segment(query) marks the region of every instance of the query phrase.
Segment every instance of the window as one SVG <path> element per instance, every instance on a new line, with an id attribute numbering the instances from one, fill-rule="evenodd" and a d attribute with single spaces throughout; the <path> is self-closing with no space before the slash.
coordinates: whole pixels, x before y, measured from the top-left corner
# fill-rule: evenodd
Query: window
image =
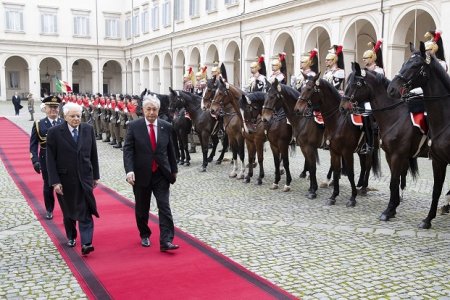
<path id="1" fill-rule="evenodd" d="M 183 20 L 183 14 L 184 16 L 183 7 L 183 0 L 174 0 L 174 19 L 175 21 L 179 21 Z"/>
<path id="2" fill-rule="evenodd" d="M 149 14 L 147 10 L 145 10 L 141 15 L 142 33 L 148 33 L 149 31 Z"/>
<path id="3" fill-rule="evenodd" d="M 131 37 L 131 17 L 127 17 L 125 21 L 125 37 L 126 39 L 130 39 Z"/>
<path id="4" fill-rule="evenodd" d="M 22 32 L 24 31 L 23 24 L 23 12 L 18 10 L 6 10 L 5 13 L 6 27 L 5 25 L 6 30 L 11 31 Z"/>
<path id="5" fill-rule="evenodd" d="M 120 26 L 119 19 L 106 19 L 105 22 L 105 37 L 111 39 L 116 39 L 120 38 Z"/>
<path id="6" fill-rule="evenodd" d="M 8 73 L 9 81 L 9 88 L 14 89 L 19 89 L 20 83 L 19 78 L 20 80 L 19 72 L 17 71 L 12 71 Z"/>
<path id="7" fill-rule="evenodd" d="M 189 0 L 189 16 L 191 17 L 195 17 L 199 15 L 199 13 L 198 0 Z"/>
<path id="8" fill-rule="evenodd" d="M 152 30 L 154 30 L 154 31 L 159 29 L 159 8 L 156 4 L 152 9 L 152 19 L 151 17 L 152 23 Z"/>
<path id="9" fill-rule="evenodd" d="M 57 18 L 56 14 L 47 13 L 43 13 L 42 15 L 41 13 L 41 33 L 44 34 L 56 34 L 57 32 Z"/>
<path id="10" fill-rule="evenodd" d="M 133 16 L 133 23 L 132 25 L 133 29 L 132 33 L 133 31 L 134 36 L 139 36 L 140 32 L 139 31 L 139 13 L 140 12 L 136 11 Z"/>
<path id="11" fill-rule="evenodd" d="M 225 0 L 225 5 L 230 5 L 239 3 L 238 2 L 238 0 Z"/>
<path id="12" fill-rule="evenodd" d="M 74 16 L 74 35 L 77 36 L 82 36 L 84 37 L 89 36 L 89 18 L 86 16 Z"/>
<path id="13" fill-rule="evenodd" d="M 206 0 L 206 7 L 205 7 L 207 12 L 215 11 L 217 10 L 216 5 L 216 0 Z"/>
<path id="14" fill-rule="evenodd" d="M 170 26 L 170 3 L 171 2 L 167 1 L 163 3 L 163 7 L 162 24 L 165 28 L 166 27 Z"/>

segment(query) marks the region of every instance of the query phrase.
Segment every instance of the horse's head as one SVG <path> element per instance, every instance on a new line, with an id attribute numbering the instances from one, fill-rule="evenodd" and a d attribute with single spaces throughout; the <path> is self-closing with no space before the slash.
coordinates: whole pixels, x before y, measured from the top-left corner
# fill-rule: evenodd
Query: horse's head
<path id="1" fill-rule="evenodd" d="M 210 111 L 212 116 L 217 117 L 224 113 L 224 108 L 231 104 L 235 112 L 238 113 L 239 109 L 237 102 L 243 93 L 239 93 L 235 87 L 219 78 L 217 88 L 213 99 L 211 102 Z"/>
<path id="2" fill-rule="evenodd" d="M 348 78 L 348 83 L 346 88 L 345 93 L 341 100 L 339 108 L 341 112 L 348 111 L 353 111 L 358 110 L 358 103 L 361 102 L 372 101 L 373 97 L 372 92 L 366 81 L 366 70 L 361 70 L 360 65 L 356 62 L 352 62 L 352 72 Z"/>
<path id="3" fill-rule="evenodd" d="M 404 95 L 408 93 L 413 89 L 419 87 L 424 87 L 429 79 L 430 71 L 430 63 L 432 58 L 430 54 L 425 51 L 425 46 L 423 42 L 420 42 L 420 49 L 418 50 L 415 49 L 412 43 L 410 43 L 410 49 L 412 53 L 411 57 L 404 63 L 402 67 L 398 73 L 394 78 L 390 84 L 388 88 L 388 95 L 394 98 L 399 98 Z"/>
<path id="4" fill-rule="evenodd" d="M 180 99 L 180 92 L 178 91 L 173 90 L 170 86 L 169 88 L 169 92 L 170 90 L 169 97 L 169 111 L 172 113 L 179 109 L 183 106 Z"/>
<path id="5" fill-rule="evenodd" d="M 304 115 L 302 116 L 308 117 L 312 116 L 312 109 L 314 105 L 320 105 L 312 103 L 318 101 L 316 96 L 320 91 L 320 82 L 319 75 L 320 77 L 320 72 L 314 76 L 308 76 L 304 73 L 303 75 L 306 79 L 301 90 L 300 95 L 294 107 L 294 112 L 299 115 Z"/>
<path id="6" fill-rule="evenodd" d="M 203 110 L 209 109 L 211 105 L 211 103 L 214 97 L 217 87 L 216 78 L 214 77 L 212 78 L 207 80 L 205 91 L 202 100 L 202 104 L 201 106 Z"/>
<path id="7" fill-rule="evenodd" d="M 265 97 L 265 93 L 261 92 L 254 92 L 256 93 L 251 93 L 247 95 L 243 94 L 239 102 L 241 113 L 245 124 L 244 128 L 250 133 L 256 132 L 257 123 L 262 111 L 263 106 Z"/>
<path id="8" fill-rule="evenodd" d="M 271 85 L 267 93 L 262 110 L 262 117 L 263 121 L 265 121 L 269 122 L 278 109 L 282 106 L 281 100 L 282 94 L 281 95 L 282 90 L 282 86 L 280 82 L 275 78 L 274 82 Z"/>

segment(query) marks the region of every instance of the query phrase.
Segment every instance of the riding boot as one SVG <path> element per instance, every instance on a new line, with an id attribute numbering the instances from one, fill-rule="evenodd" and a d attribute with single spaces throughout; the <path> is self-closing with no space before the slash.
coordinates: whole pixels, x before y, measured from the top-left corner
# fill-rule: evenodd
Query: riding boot
<path id="1" fill-rule="evenodd" d="M 373 134 L 372 123 L 370 119 L 370 116 L 363 116 L 363 127 L 364 127 L 366 143 L 363 146 L 360 151 L 360 154 L 368 154 L 372 152 L 373 150 Z"/>

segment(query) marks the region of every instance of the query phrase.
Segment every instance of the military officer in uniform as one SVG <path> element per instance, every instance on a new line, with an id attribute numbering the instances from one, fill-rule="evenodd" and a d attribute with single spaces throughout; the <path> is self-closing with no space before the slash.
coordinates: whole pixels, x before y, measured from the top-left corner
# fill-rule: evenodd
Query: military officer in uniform
<path id="1" fill-rule="evenodd" d="M 63 120 L 57 116 L 59 116 L 59 106 L 62 100 L 57 96 L 48 96 L 42 101 L 45 105 L 45 111 L 46 117 L 34 122 L 31 133 L 30 142 L 30 147 L 31 159 L 34 169 L 37 173 L 41 173 L 43 180 L 43 192 L 46 211 L 45 217 L 49 220 L 53 218 L 53 212 L 55 204 L 55 200 L 53 191 L 53 187 L 49 186 L 46 162 L 46 138 L 48 129 L 63 122 Z M 61 196 L 57 195 L 59 201 Z"/>
<path id="2" fill-rule="evenodd" d="M 216 81 L 217 80 L 220 78 L 225 81 L 227 81 L 227 75 L 225 66 L 223 63 L 215 62 L 213 68 L 212 66 L 211 74 L 213 79 L 214 77 Z"/>
<path id="3" fill-rule="evenodd" d="M 431 54 L 435 55 L 439 62 L 446 72 L 448 72 L 448 67 L 445 60 L 444 50 L 441 35 L 441 31 L 437 30 L 433 31 L 428 31 L 425 35 L 424 37 L 429 39 L 429 40 L 425 42 L 425 50 Z"/>
<path id="4" fill-rule="evenodd" d="M 299 91 L 300 91 L 306 79 L 303 75 L 304 73 L 308 76 L 315 76 L 318 72 L 318 51 L 316 48 L 305 54 L 301 57 L 300 64 L 300 68 L 301 72 L 297 75 L 292 77 L 291 80 L 291 86 Z"/>
<path id="5" fill-rule="evenodd" d="M 188 68 L 186 71 L 186 72 L 183 77 L 183 91 L 193 93 L 194 91 L 195 79 L 192 67 L 188 67 Z"/>
<path id="6" fill-rule="evenodd" d="M 341 95 L 343 95 L 344 82 L 345 76 L 343 56 L 342 50 L 342 46 L 333 45 L 326 57 L 325 62 L 327 69 L 324 74 L 323 78 L 329 82 L 338 90 Z"/>
<path id="7" fill-rule="evenodd" d="M 272 67 L 272 73 L 268 79 L 271 84 L 277 79 L 279 83 L 286 84 L 286 76 L 285 71 L 286 73 L 285 59 L 285 55 L 287 55 L 283 52 L 284 53 L 279 53 L 279 55 L 278 59 L 274 59 L 271 63 Z"/>
<path id="8" fill-rule="evenodd" d="M 268 86 L 268 81 L 266 77 L 266 69 L 264 59 L 264 54 L 262 54 L 258 59 L 256 62 L 252 62 L 250 66 L 251 72 L 252 74 L 249 80 L 249 82 L 246 88 L 245 87 L 246 92 L 257 92 L 255 91 L 267 92 L 269 85 Z"/>
<path id="9" fill-rule="evenodd" d="M 196 82 L 194 90 L 194 93 L 200 96 L 203 96 L 203 94 L 206 88 L 207 80 L 207 76 L 206 69 L 207 71 L 207 66 L 204 66 L 200 68 L 200 69 L 196 74 Z"/>

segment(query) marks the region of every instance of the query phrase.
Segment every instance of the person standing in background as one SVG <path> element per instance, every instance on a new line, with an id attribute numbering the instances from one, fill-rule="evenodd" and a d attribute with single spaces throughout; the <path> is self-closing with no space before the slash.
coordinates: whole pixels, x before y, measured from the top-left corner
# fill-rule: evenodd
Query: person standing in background
<path id="1" fill-rule="evenodd" d="M 30 92 L 27 97 L 28 103 L 28 110 L 30 114 L 30 121 L 34 121 L 34 112 L 35 114 L 34 105 L 34 101 L 33 94 Z"/>
<path id="2" fill-rule="evenodd" d="M 19 114 L 20 109 L 21 109 L 24 107 L 20 104 L 21 100 L 21 99 L 17 92 L 15 92 L 13 97 L 12 98 L 12 102 L 14 106 L 15 111 L 15 115 L 18 116 Z"/>

